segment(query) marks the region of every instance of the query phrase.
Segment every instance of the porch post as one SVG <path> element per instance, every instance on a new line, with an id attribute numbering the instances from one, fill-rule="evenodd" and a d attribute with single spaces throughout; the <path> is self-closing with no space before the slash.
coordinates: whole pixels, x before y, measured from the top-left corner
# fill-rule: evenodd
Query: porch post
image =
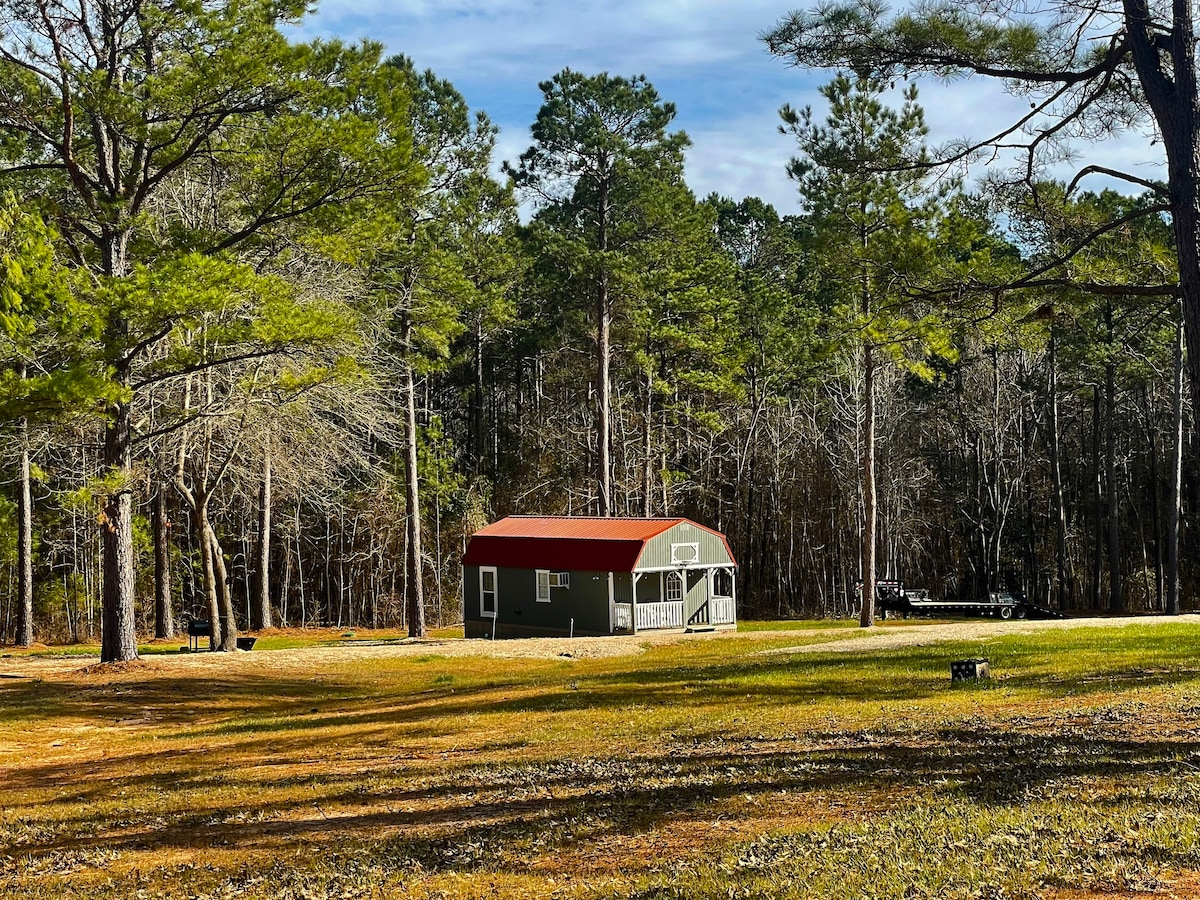
<path id="1" fill-rule="evenodd" d="M 637 633 L 636 608 L 637 600 L 637 586 L 640 579 L 640 573 L 634 572 L 632 578 L 631 616 L 631 625 L 632 633 L 636 635 Z"/>
<path id="2" fill-rule="evenodd" d="M 737 605 L 736 582 L 736 567 L 730 567 L 731 585 L 731 598 L 733 605 L 733 623 L 736 628 L 737 620 Z"/>

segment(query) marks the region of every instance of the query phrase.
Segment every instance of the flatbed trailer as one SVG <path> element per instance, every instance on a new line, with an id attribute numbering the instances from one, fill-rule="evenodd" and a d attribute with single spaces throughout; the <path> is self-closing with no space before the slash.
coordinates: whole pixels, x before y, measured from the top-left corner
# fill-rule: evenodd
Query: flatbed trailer
<path id="1" fill-rule="evenodd" d="M 938 617 L 974 617 L 985 616 L 1003 619 L 1048 618 L 1067 618 L 1063 613 L 1029 603 L 1023 597 L 1004 591 L 991 593 L 986 601 L 947 601 L 931 598 L 924 589 L 907 587 L 903 582 L 884 580 L 876 583 L 876 606 L 882 617 L 894 612 L 906 617 L 914 615 Z"/>

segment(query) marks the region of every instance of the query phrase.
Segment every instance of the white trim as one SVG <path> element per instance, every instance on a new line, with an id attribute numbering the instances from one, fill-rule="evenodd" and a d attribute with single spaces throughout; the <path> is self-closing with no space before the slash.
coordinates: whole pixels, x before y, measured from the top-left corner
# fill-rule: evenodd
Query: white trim
<path id="1" fill-rule="evenodd" d="M 610 612 L 610 633 L 615 631 L 616 615 L 616 609 L 614 585 L 614 576 L 612 572 L 607 572 L 607 582 Z"/>
<path id="2" fill-rule="evenodd" d="M 671 559 L 673 564 L 682 565 L 687 565 L 699 563 L 699 542 L 679 542 L 671 544 Z M 686 557 L 681 557 L 679 551 L 686 548 L 691 550 L 691 554 Z"/>
<path id="3" fill-rule="evenodd" d="M 686 570 L 693 571 L 710 569 L 735 568 L 731 563 L 702 563 L 704 564 L 684 565 L 678 564 L 674 565 L 650 567 L 639 567 L 634 571 L 644 573 L 667 572 Z"/>
<path id="4" fill-rule="evenodd" d="M 496 619 L 498 611 L 498 572 L 497 567 L 480 566 L 479 571 L 479 591 L 480 611 L 481 617 Z M 492 576 L 493 588 L 490 592 L 492 596 L 493 609 L 489 612 L 485 609 L 484 602 L 484 577 L 485 573 L 491 573 Z"/>
<path id="5" fill-rule="evenodd" d="M 551 574 L 549 570 L 537 569 L 535 572 L 535 601 L 541 603 L 551 603 Z"/>

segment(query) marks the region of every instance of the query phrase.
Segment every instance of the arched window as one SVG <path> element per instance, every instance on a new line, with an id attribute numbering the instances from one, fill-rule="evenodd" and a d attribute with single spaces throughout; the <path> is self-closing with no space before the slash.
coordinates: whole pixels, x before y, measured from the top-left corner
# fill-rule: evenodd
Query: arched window
<path id="1" fill-rule="evenodd" d="M 666 599 L 668 602 L 673 601 L 681 601 L 683 598 L 683 583 L 681 573 L 671 572 L 666 575 Z"/>

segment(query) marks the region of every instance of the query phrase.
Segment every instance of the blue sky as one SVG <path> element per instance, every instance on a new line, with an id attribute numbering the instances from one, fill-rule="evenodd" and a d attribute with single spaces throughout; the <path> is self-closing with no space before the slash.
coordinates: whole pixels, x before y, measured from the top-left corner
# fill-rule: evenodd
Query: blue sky
<path id="1" fill-rule="evenodd" d="M 514 160 L 529 144 L 529 129 L 542 99 L 537 84 L 567 66 L 589 74 L 605 71 L 615 75 L 645 74 L 663 98 L 677 105 L 676 127 L 685 130 L 694 142 L 687 159 L 687 180 L 699 197 L 714 191 L 731 197 L 761 196 L 784 214 L 798 211 L 795 191 L 784 170 L 793 148 L 791 139 L 777 132 L 778 109 L 787 101 L 794 106 L 821 105 L 816 89 L 831 73 L 800 71 L 769 55 L 759 37 L 791 9 L 786 0 L 567 0 L 322 0 L 301 29 L 303 36 L 337 37 L 352 43 L 367 36 L 384 44 L 388 53 L 402 53 L 454 83 L 474 109 L 484 109 L 500 128 L 497 158 Z M 984 80 L 920 84 L 932 144 L 989 133 L 1027 109 L 1027 101 L 1009 97 Z M 1163 177 L 1160 169 L 1142 163 L 1155 156 L 1142 137 L 1133 136 L 1084 149 L 1088 162 L 1120 168 L 1131 166 L 1146 177 Z"/>

